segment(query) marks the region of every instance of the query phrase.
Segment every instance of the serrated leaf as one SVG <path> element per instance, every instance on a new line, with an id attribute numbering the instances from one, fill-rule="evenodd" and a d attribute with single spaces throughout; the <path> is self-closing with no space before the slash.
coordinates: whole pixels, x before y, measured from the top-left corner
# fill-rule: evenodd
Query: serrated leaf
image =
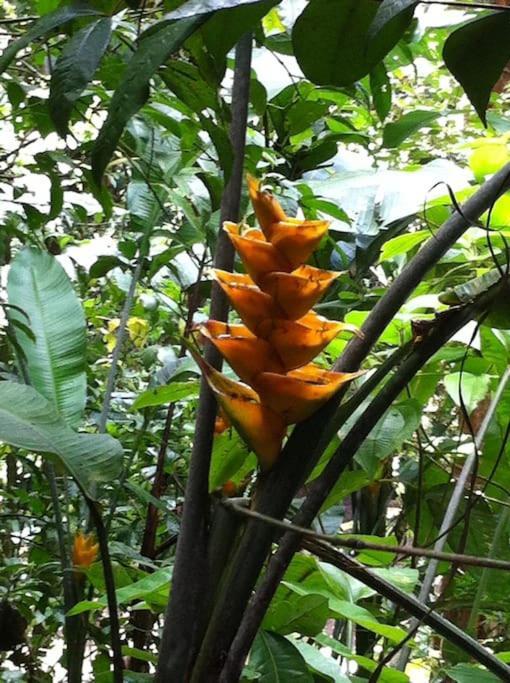
<path id="1" fill-rule="evenodd" d="M 2 73 L 10 64 L 18 52 L 26 47 L 32 42 L 43 37 L 55 29 L 78 17 L 89 16 L 97 16 L 101 14 L 100 12 L 86 4 L 75 4 L 61 7 L 55 11 L 42 17 L 33 24 L 26 33 L 7 47 L 0 56 L 0 73 Z"/>
<path id="2" fill-rule="evenodd" d="M 30 382 L 36 390 L 50 401 L 71 426 L 78 423 L 84 410 L 86 398 L 86 348 L 85 319 L 81 305 L 65 271 L 55 258 L 48 253 L 33 247 L 25 247 L 15 258 L 9 271 L 7 287 L 9 303 L 24 311 L 23 317 L 16 308 L 9 309 L 9 317 L 24 324 L 28 324 L 35 338 L 35 342 L 18 327 L 16 334 L 19 343 L 25 355 Z"/>
<path id="3" fill-rule="evenodd" d="M 95 181 L 100 184 L 104 171 L 112 156 L 122 133 L 128 121 L 141 108 L 148 98 L 150 80 L 157 70 L 207 18 L 207 13 L 177 22 L 163 21 L 148 30 L 140 37 L 138 48 L 127 65 L 121 83 L 113 95 L 107 117 L 94 144 L 91 161 Z"/>
<path id="4" fill-rule="evenodd" d="M 110 17 L 103 17 L 92 22 L 77 32 L 66 44 L 54 67 L 50 81 L 49 110 L 57 131 L 64 138 L 68 131 L 68 123 L 76 101 L 80 96 L 95 72 L 110 40 L 112 26 Z"/>
<path id="5" fill-rule="evenodd" d="M 446 66 L 463 88 L 485 126 L 486 124 L 486 111 L 492 90 L 510 59 L 510 13 L 505 11 L 499 11 L 472 20 L 450 34 L 444 44 L 443 55 Z"/>
<path id="6" fill-rule="evenodd" d="M 94 483 L 113 480 L 119 473 L 121 464 L 122 450 L 120 443 L 108 435 L 90 434 L 82 434 L 74 432 L 59 415 L 52 404 L 32 387 L 11 382 L 0 382 L 0 440 L 11 445 L 31 451 L 56 455 L 89 496 L 93 497 L 91 488 Z"/>

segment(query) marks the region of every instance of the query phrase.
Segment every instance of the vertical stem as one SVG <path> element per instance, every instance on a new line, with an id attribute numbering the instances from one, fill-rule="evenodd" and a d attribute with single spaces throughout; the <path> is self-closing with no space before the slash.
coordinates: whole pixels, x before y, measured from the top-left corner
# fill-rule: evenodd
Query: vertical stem
<path id="1" fill-rule="evenodd" d="M 123 663 L 121 647 L 120 630 L 120 626 L 115 588 L 115 583 L 108 543 L 108 537 L 101 512 L 98 504 L 86 496 L 85 499 L 89 509 L 90 515 L 95 527 L 101 555 L 107 598 L 110 624 L 110 639 L 112 651 L 113 675 L 113 679 L 114 683 L 123 683 Z"/>
<path id="2" fill-rule="evenodd" d="M 82 637 L 81 616 L 68 617 L 67 614 L 77 601 L 75 586 L 73 580 L 69 551 L 59 497 L 57 482 L 54 468 L 52 464 L 46 462 L 45 469 L 46 475 L 48 479 L 56 526 L 62 574 L 64 601 L 65 620 L 64 624 L 66 651 L 66 665 L 69 683 L 81 683 L 83 652 L 81 647 Z"/>
<path id="3" fill-rule="evenodd" d="M 216 401 L 206 382 L 202 378 L 200 399 L 196 417 L 196 427 L 185 498 L 185 504 L 177 548 L 171 595 L 167 607 L 156 677 L 157 681 L 184 681 L 195 649 L 197 616 L 200 612 L 204 589 L 207 584 L 207 530 L 209 511 L 208 480 L 216 411 Z M 240 40 L 236 48 L 236 58 L 232 96 L 230 137 L 234 154 L 232 170 L 223 195 L 221 209 L 221 223 L 226 220 L 238 220 L 239 216 L 249 95 L 252 43 L 252 34 L 246 34 Z M 232 270 L 234 259 L 234 250 L 226 234 L 220 229 L 217 243 L 214 263 L 217 268 Z M 228 303 L 217 285 L 213 285 L 211 301 L 211 317 L 224 322 L 228 315 Z M 221 356 L 208 344 L 206 359 L 218 368 L 221 364 Z"/>
<path id="4" fill-rule="evenodd" d="M 494 416 L 501 397 L 510 378 L 510 368 L 507 368 L 502 376 L 495 395 L 486 413 L 483 421 L 475 437 L 475 449 L 466 459 L 460 474 L 458 478 L 441 524 L 438 537 L 434 546 L 434 551 L 441 552 L 446 544 L 448 537 L 448 533 L 454 521 L 461 502 L 464 496 L 464 491 L 476 461 L 476 452 L 481 446 L 488 428 Z M 418 599 L 426 604 L 436 575 L 439 562 L 436 558 L 429 562 L 419 594 Z M 410 655 L 410 649 L 406 647 L 401 651 L 398 663 L 398 667 L 402 672 L 405 668 Z M 410 630 L 416 626 L 416 621 L 411 621 Z"/>

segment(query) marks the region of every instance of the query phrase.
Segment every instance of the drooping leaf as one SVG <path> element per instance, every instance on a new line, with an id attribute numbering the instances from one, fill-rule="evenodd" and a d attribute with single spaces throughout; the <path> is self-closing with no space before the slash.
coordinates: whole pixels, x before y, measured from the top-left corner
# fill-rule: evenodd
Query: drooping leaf
<path id="1" fill-rule="evenodd" d="M 370 86 L 374 107 L 381 122 L 385 120 L 391 108 L 392 94 L 391 84 L 384 64 L 382 61 L 374 67 L 370 73 Z"/>
<path id="2" fill-rule="evenodd" d="M 120 84 L 112 98 L 107 118 L 95 142 L 92 152 L 92 166 L 94 177 L 99 185 L 105 169 L 113 154 L 122 133 L 128 121 L 143 105 L 147 99 L 150 80 L 156 71 L 207 18 L 207 13 L 175 22 L 164 20 L 141 35 L 138 47 L 127 66 Z"/>
<path id="3" fill-rule="evenodd" d="M 476 407 L 488 394 L 491 381 L 490 376 L 485 374 L 481 375 L 477 375 L 467 372 L 454 372 L 446 375 L 443 379 L 444 384 L 447 392 L 457 406 L 464 405 L 470 414 Z"/>
<path id="4" fill-rule="evenodd" d="M 317 648 L 303 641 L 293 640 L 293 643 L 305 660 L 311 670 L 320 674 L 335 683 L 350 683 L 350 679 L 343 673 L 338 661 L 325 655 Z"/>
<path id="5" fill-rule="evenodd" d="M 373 39 L 386 27 L 388 23 L 394 20 L 402 13 L 406 14 L 407 21 L 410 21 L 415 8 L 418 4 L 418 0 L 383 0 L 380 4 L 373 21 L 369 29 L 369 37 Z"/>
<path id="6" fill-rule="evenodd" d="M 266 3 L 268 0 L 190 0 L 166 16 L 167 19 L 183 19 L 221 10 L 232 9 L 245 5 Z"/>
<path id="7" fill-rule="evenodd" d="M 462 86 L 482 121 L 486 126 L 486 111 L 492 90 L 510 59 L 510 12 L 499 11 L 477 18 L 467 23 L 452 33 L 445 42 L 443 50 L 443 58 L 448 69 Z"/>
<path id="8" fill-rule="evenodd" d="M 420 110 L 415 110 L 405 114 L 397 121 L 386 124 L 383 133 L 383 147 L 390 148 L 394 148 L 399 147 L 404 140 L 424 126 L 428 126 L 440 116 L 440 112 Z"/>
<path id="9" fill-rule="evenodd" d="M 105 17 L 96 20 L 79 30 L 65 46 L 53 69 L 50 85 L 49 107 L 50 113 L 58 133 L 63 137 L 68 133 L 68 123 L 75 103 L 94 74 L 103 54 L 109 43 L 111 32 L 111 17 Z"/>
<path id="10" fill-rule="evenodd" d="M 9 303 L 18 307 L 28 316 L 28 320 L 15 308 L 9 310 L 10 318 L 28 324 L 35 338 L 35 342 L 21 330 L 16 333 L 18 341 L 25 355 L 29 380 L 36 390 L 48 399 L 71 426 L 78 423 L 84 410 L 86 398 L 86 348 L 85 319 L 81 305 L 64 270 L 55 258 L 48 253 L 32 247 L 26 247 L 16 256 L 9 271 L 7 288 Z"/>
<path id="11" fill-rule="evenodd" d="M 451 679 L 457 683 L 497 683 L 499 678 L 485 669 L 479 667 L 471 664 L 460 663 L 446 670 L 445 672 Z"/>
<path id="12" fill-rule="evenodd" d="M 287 683 L 292 680 L 298 683 L 313 683 L 313 679 L 302 655 L 290 641 L 281 635 L 267 631 L 260 631 L 253 645 L 250 657 L 250 666 L 259 673 L 259 683 Z"/>
<path id="13" fill-rule="evenodd" d="M 300 595 L 295 592 L 279 588 L 263 621 L 262 628 L 285 635 L 297 632 L 303 635 L 314 636 L 321 632 L 327 620 L 329 614 L 327 597 L 316 594 Z"/>
<path id="14" fill-rule="evenodd" d="M 92 497 L 91 487 L 95 482 L 111 481 L 118 476 L 121 464 L 122 450 L 120 443 L 108 435 L 75 433 L 59 415 L 52 404 L 31 386 L 9 382 L 0 382 L 0 440 L 11 445 L 31 451 L 55 455 L 87 493 Z"/>
<path id="15" fill-rule="evenodd" d="M 26 33 L 8 46 L 0 56 L 0 73 L 2 73 L 10 64 L 18 52 L 26 47 L 32 42 L 41 38 L 55 29 L 78 17 L 91 16 L 99 16 L 101 13 L 91 6 L 83 3 L 62 6 L 53 12 L 42 17 L 33 24 Z"/>
<path id="16" fill-rule="evenodd" d="M 377 0 L 344 0 L 340 3 L 336 0 L 311 0 L 295 23 L 292 35 L 295 56 L 305 75 L 315 84 L 343 86 L 351 84 L 368 74 L 393 47 L 397 42 L 410 21 L 409 11 L 398 14 L 382 28 L 374 38 L 369 38 L 369 29 L 379 6 Z"/>

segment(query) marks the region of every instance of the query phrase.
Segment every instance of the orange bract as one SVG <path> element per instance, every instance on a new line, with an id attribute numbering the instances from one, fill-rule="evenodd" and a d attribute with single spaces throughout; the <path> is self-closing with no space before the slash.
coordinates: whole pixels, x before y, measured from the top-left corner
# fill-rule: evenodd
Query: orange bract
<path id="1" fill-rule="evenodd" d="M 247 271 L 253 280 L 258 284 L 261 279 L 268 274 L 274 271 L 290 272 L 292 269 L 292 265 L 271 243 L 266 241 L 262 232 L 258 230 L 252 229 L 248 230 L 241 235 L 240 230 L 240 226 L 234 223 L 225 222 L 223 226 L 234 246 L 234 247 L 239 254 Z"/>
<path id="2" fill-rule="evenodd" d="M 252 176 L 248 174 L 247 180 L 250 198 L 258 221 L 266 237 L 270 240 L 272 232 L 272 226 L 276 223 L 287 220 L 287 218 L 280 204 L 272 194 L 260 191 L 260 182 Z"/>
<path id="3" fill-rule="evenodd" d="M 273 373 L 263 373 L 257 377 L 256 386 L 261 401 L 275 412 L 283 417 L 288 424 L 299 422 L 313 414 L 317 409 L 337 392 L 342 385 L 360 375 L 362 373 L 340 373 L 324 371 L 316 366 L 308 366 L 308 370 L 302 369 L 296 370 L 284 375 Z"/>
<path id="4" fill-rule="evenodd" d="M 255 453 L 263 469 L 270 469 L 278 457 L 288 425 L 305 420 L 345 384 L 361 374 L 328 372 L 310 362 L 342 331 L 360 333 L 353 325 L 326 320 L 310 310 L 339 275 L 304 264 L 327 231 L 329 222 L 320 220 L 309 221 L 288 217 L 272 194 L 261 191 L 259 181 L 248 176 L 249 193 L 261 230 L 227 222 L 223 226 L 241 259 L 248 274 L 235 274 L 215 269 L 213 275 L 244 324 L 230 324 L 212 320 L 198 327 L 203 339 L 210 340 L 245 384 L 229 379 L 198 357 L 199 362 L 224 414 Z M 223 428 L 223 420 L 217 429 Z"/>
<path id="5" fill-rule="evenodd" d="M 264 371 L 275 372 L 283 372 L 284 368 L 275 351 L 268 342 L 251 334 L 246 327 L 238 325 L 231 326 L 217 321 L 210 321 L 200 327 L 200 331 L 213 343 L 243 382 L 251 383 L 256 375 Z"/>
<path id="6" fill-rule="evenodd" d="M 97 558 L 99 546 L 95 541 L 93 534 L 85 534 L 80 531 L 75 535 L 72 554 L 73 566 L 80 568 L 85 569 L 91 566 Z"/>
<path id="7" fill-rule="evenodd" d="M 285 420 L 269 408 L 261 403 L 259 397 L 255 391 L 247 386 L 229 379 L 217 371 L 204 361 L 200 361 L 203 370 L 208 382 L 216 397 L 218 402 L 230 421 L 250 448 L 255 452 L 263 469 L 268 469 L 273 465 L 279 454 L 286 429 Z"/>
<path id="8" fill-rule="evenodd" d="M 294 320 L 303 317 L 321 297 L 327 289 L 340 274 L 322 270 L 304 264 L 291 273 L 281 272 L 273 272 L 265 276 L 260 284 L 261 289 L 272 297 L 287 319 Z"/>

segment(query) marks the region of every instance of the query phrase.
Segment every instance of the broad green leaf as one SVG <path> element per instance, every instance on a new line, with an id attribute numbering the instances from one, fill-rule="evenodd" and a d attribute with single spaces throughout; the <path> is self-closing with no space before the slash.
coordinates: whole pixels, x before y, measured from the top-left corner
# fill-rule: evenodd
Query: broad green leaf
<path id="1" fill-rule="evenodd" d="M 443 379 L 444 384 L 447 392 L 457 406 L 461 406 L 462 401 L 470 414 L 476 407 L 488 394 L 491 381 L 490 375 L 475 375 L 468 372 L 455 372 L 446 375 Z"/>
<path id="2" fill-rule="evenodd" d="M 486 176 L 496 172 L 510 161 L 510 155 L 507 145 L 499 138 L 495 140 L 488 139 L 483 141 L 483 144 L 477 145 L 469 159 L 469 165 L 473 172 L 477 181 L 482 182 Z"/>
<path id="3" fill-rule="evenodd" d="M 68 131 L 68 123 L 76 101 L 93 76 L 109 43 L 111 32 L 111 17 L 104 17 L 94 21 L 77 32 L 64 47 L 53 69 L 50 83 L 49 110 L 57 131 L 64 138 Z"/>
<path id="4" fill-rule="evenodd" d="M 326 623 L 329 613 L 327 597 L 317 594 L 300 595 L 288 590 L 284 590 L 280 587 L 273 599 L 263 621 L 262 628 L 285 635 L 296 632 L 302 635 L 314 636 L 321 632 Z"/>
<path id="5" fill-rule="evenodd" d="M 392 239 L 385 243 L 382 249 L 380 260 L 381 262 L 387 260 L 394 258 L 394 257 L 408 252 L 431 236 L 429 232 L 424 230 L 400 235 Z"/>
<path id="6" fill-rule="evenodd" d="M 9 303 L 18 307 L 28 316 L 28 324 L 35 337 L 35 341 L 19 330 L 15 333 L 25 356 L 30 382 L 36 390 L 53 403 L 59 412 L 72 427 L 80 421 L 86 403 L 86 342 L 85 319 L 81 305 L 64 270 L 57 260 L 47 252 L 26 246 L 15 258 L 9 271 L 7 287 Z M 27 319 L 11 308 L 8 315 L 14 320 L 27 324 Z"/>
<path id="7" fill-rule="evenodd" d="M 172 571 L 172 567 L 164 567 L 160 569 L 127 586 L 122 587 L 116 591 L 117 601 L 119 605 L 131 602 L 132 600 L 144 599 L 164 588 L 169 587 Z M 91 601 L 82 601 L 78 603 L 68 612 L 68 616 L 72 616 L 96 609 L 104 609 L 107 605 L 107 599 L 105 595 L 97 600 Z"/>
<path id="8" fill-rule="evenodd" d="M 92 152 L 92 167 L 95 180 L 99 185 L 105 169 L 113 154 L 122 133 L 128 121 L 145 103 L 149 94 L 149 82 L 157 70 L 207 18 L 207 14 L 200 15 L 175 22 L 163 21 L 146 31 L 140 38 L 138 48 L 130 60 L 123 75 L 122 81 L 112 97 L 106 121 L 103 125 L 95 142 Z"/>
<path id="9" fill-rule="evenodd" d="M 260 631 L 255 640 L 250 655 L 250 666 L 260 674 L 259 683 L 288 683 L 292 681 L 298 683 L 313 683 L 313 679 L 303 657 L 293 644 L 283 636 L 267 631 Z"/>
<path id="10" fill-rule="evenodd" d="M 443 56 L 446 66 L 463 88 L 483 123 L 486 125 L 486 111 L 492 90 L 510 59 L 510 13 L 505 11 L 499 11 L 472 20 L 453 32 L 444 43 Z"/>
<path id="11" fill-rule="evenodd" d="M 455 666 L 446 670 L 446 674 L 454 681 L 457 683 L 496 683 L 501 679 L 486 670 L 474 665 L 464 663 L 460 663 Z"/>
<path id="12" fill-rule="evenodd" d="M 344 674 L 337 660 L 326 656 L 315 647 L 303 641 L 292 639 L 293 644 L 299 651 L 312 671 L 319 673 L 335 683 L 350 683 L 350 679 Z"/>
<path id="13" fill-rule="evenodd" d="M 341 86 L 350 85 L 368 74 L 394 46 L 407 26 L 410 18 L 406 13 L 402 13 L 385 25 L 374 39 L 369 39 L 368 32 L 379 6 L 377 0 L 311 0 L 295 22 L 292 37 L 295 56 L 306 77 L 316 84 Z"/>
<path id="14" fill-rule="evenodd" d="M 418 0 L 382 0 L 369 30 L 369 37 L 374 38 L 391 22 L 395 20 L 400 14 L 404 13 L 408 22 L 411 20 L 414 10 L 418 4 Z"/>
<path id="15" fill-rule="evenodd" d="M 402 628 L 381 623 L 366 609 L 350 602 L 336 599 L 331 599 L 329 604 L 332 611 L 336 614 L 337 618 L 345 618 L 377 634 L 385 637 L 394 642 L 398 642 L 406 636 L 406 632 Z"/>
<path id="16" fill-rule="evenodd" d="M 396 148 L 400 146 L 405 139 L 416 132 L 421 128 L 430 126 L 441 114 L 440 112 L 420 110 L 415 110 L 405 114 L 397 121 L 386 124 L 383 133 L 383 147 L 390 148 Z"/>
<path id="17" fill-rule="evenodd" d="M 334 652 L 345 658 L 355 662 L 365 669 L 370 672 L 374 671 L 377 667 L 377 663 L 367 657 L 356 654 L 352 652 L 342 643 L 324 634 L 320 634 L 319 636 L 315 637 L 315 641 L 323 647 L 329 647 Z M 387 667 L 384 667 L 378 679 L 380 683 L 409 683 L 409 677 L 404 673 Z"/>
<path id="18" fill-rule="evenodd" d="M 199 393 L 199 382 L 173 382 L 165 386 L 158 386 L 147 390 L 140 395 L 134 402 L 132 408 L 134 410 L 140 410 L 147 407 L 165 405 L 183 400 L 189 400 L 197 397 Z"/>
<path id="19" fill-rule="evenodd" d="M 8 46 L 0 56 L 0 74 L 6 69 L 19 51 L 27 47 L 30 43 L 43 37 L 55 29 L 78 17 L 91 16 L 97 16 L 101 14 L 94 8 L 84 3 L 76 3 L 78 4 L 66 5 L 61 7 L 55 11 L 42 17 L 31 26 L 26 33 Z"/>
<path id="20" fill-rule="evenodd" d="M 121 467 L 122 451 L 120 443 L 108 435 L 77 433 L 70 428 L 59 415 L 51 403 L 30 386 L 8 382 L 0 382 L 0 440 L 11 445 L 31 451 L 56 455 L 88 495 L 92 497 L 91 488 L 95 483 L 114 480 L 118 475 Z"/>
<path id="21" fill-rule="evenodd" d="M 407 400 L 394 405 L 386 413 L 378 422 L 356 453 L 356 459 L 370 476 L 374 476 L 381 461 L 388 457 L 400 447 L 405 441 L 411 437 L 420 424 L 422 407 L 417 401 Z M 342 427 L 340 437 L 344 436 L 357 418 L 357 413 Z"/>
<path id="22" fill-rule="evenodd" d="M 235 430 L 230 429 L 215 437 L 213 447 L 211 465 L 209 472 L 209 491 L 213 491 L 224 484 L 226 481 L 231 480 L 238 484 L 246 477 L 249 472 L 254 470 L 258 466 L 254 455 L 249 453 L 246 445 L 239 436 Z"/>

